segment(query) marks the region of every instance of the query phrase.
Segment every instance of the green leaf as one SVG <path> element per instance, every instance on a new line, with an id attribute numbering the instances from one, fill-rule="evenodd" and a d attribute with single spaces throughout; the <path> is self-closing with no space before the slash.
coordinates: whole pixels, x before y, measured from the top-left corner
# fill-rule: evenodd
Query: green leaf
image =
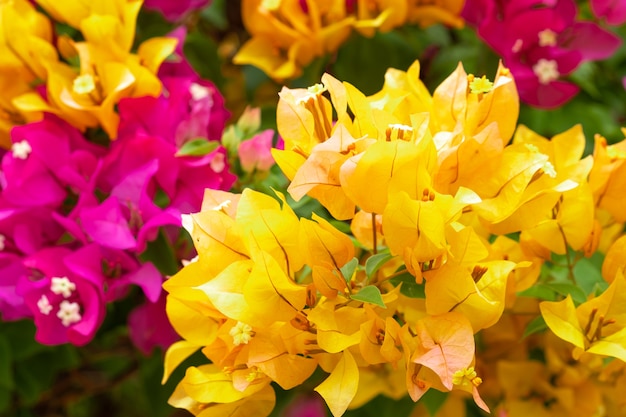
<path id="1" fill-rule="evenodd" d="M 154 264 L 160 272 L 166 275 L 172 275 L 179 271 L 179 266 L 178 261 L 171 244 L 163 231 L 161 229 L 156 239 L 147 243 L 146 250 L 140 254 L 140 259 L 145 262 L 150 262 Z"/>
<path id="2" fill-rule="evenodd" d="M 2 387 L 0 387 L 0 415 L 5 415 L 4 412 L 8 409 L 11 404 L 12 396 L 12 391 L 6 388 Z"/>
<path id="3" fill-rule="evenodd" d="M 382 252 L 384 253 L 379 253 L 372 256 L 367 259 L 365 265 L 365 269 L 367 277 L 370 278 L 387 262 L 394 257 L 388 252 Z"/>
<path id="4" fill-rule="evenodd" d="M 341 232 L 345 234 L 350 234 L 351 232 L 350 225 L 344 221 L 339 221 L 334 219 L 330 219 L 329 221 L 333 227 L 334 227 Z"/>
<path id="5" fill-rule="evenodd" d="M 226 30 L 228 27 L 228 19 L 226 15 L 226 0 L 213 0 L 209 6 L 202 9 L 200 15 L 202 19 L 207 21 L 211 26 L 221 30 Z"/>
<path id="6" fill-rule="evenodd" d="M 38 353 L 50 349 L 46 346 L 38 343 L 34 340 L 35 332 L 35 326 L 32 320 L 20 320 L 22 321 L 3 323 L 5 322 L 0 322 L 0 333 L 4 336 L 5 340 L 9 343 L 13 361 L 19 361 L 25 359 Z"/>
<path id="7" fill-rule="evenodd" d="M 585 294 L 591 294 L 599 284 L 604 289 L 608 286 L 602 277 L 601 272 L 602 265 L 604 258 L 603 254 L 599 252 L 595 252 L 591 258 L 581 258 L 574 267 L 574 275 L 577 285 L 583 290 Z"/>
<path id="8" fill-rule="evenodd" d="M 558 294 L 565 296 L 570 295 L 576 304 L 580 304 L 586 301 L 587 297 L 584 291 L 576 285 L 571 283 L 546 283 L 544 284 L 540 284 L 554 291 Z"/>
<path id="9" fill-rule="evenodd" d="M 424 284 L 417 284 L 415 281 L 415 277 L 407 271 L 389 280 L 394 286 L 401 285 L 400 292 L 404 295 L 411 298 L 425 298 L 425 288 Z"/>
<path id="10" fill-rule="evenodd" d="M 356 294 L 350 296 L 354 300 L 370 303 L 381 307 L 386 309 L 386 306 L 383 301 L 380 291 L 377 286 L 371 285 L 364 287 Z"/>
<path id="11" fill-rule="evenodd" d="M 518 296 L 523 297 L 527 297 L 550 301 L 555 301 L 557 297 L 556 296 L 556 291 L 542 284 L 537 284 L 523 291 L 517 293 Z"/>
<path id="12" fill-rule="evenodd" d="M 448 396 L 448 393 L 436 390 L 437 389 L 430 389 L 421 397 L 420 402 L 422 402 L 427 410 L 430 416 L 434 416 L 439 410 L 446 400 Z"/>
<path id="13" fill-rule="evenodd" d="M 219 146 L 219 142 L 215 141 L 210 141 L 206 139 L 202 138 L 197 138 L 187 142 L 180 148 L 176 154 L 176 156 L 203 156 L 208 154 L 214 151 Z"/>
<path id="14" fill-rule="evenodd" d="M 223 90 L 226 80 L 221 67 L 222 61 L 219 55 L 217 43 L 210 37 L 205 34 L 198 31 L 189 32 L 185 40 L 184 49 L 185 56 L 193 67 L 200 75 L 203 79 L 207 79 L 213 81 L 217 85 L 218 89 Z"/>
<path id="15" fill-rule="evenodd" d="M 542 332 L 548 328 L 542 315 L 540 315 L 534 319 L 529 323 L 524 331 L 522 338 L 526 338 L 526 337 L 536 333 Z"/>
<path id="16" fill-rule="evenodd" d="M 13 373 L 12 358 L 11 349 L 9 344 L 5 337 L 0 337 L 0 388 L 12 389 L 14 386 Z"/>
<path id="17" fill-rule="evenodd" d="M 355 257 L 344 265 L 344 266 L 340 268 L 342 274 L 346 282 L 350 282 L 351 279 L 359 263 L 358 259 Z"/>

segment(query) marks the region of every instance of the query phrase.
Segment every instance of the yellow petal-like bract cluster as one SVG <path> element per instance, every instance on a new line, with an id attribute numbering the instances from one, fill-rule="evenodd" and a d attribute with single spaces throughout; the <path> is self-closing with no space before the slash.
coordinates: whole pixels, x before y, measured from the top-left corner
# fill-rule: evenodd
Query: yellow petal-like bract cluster
<path id="1" fill-rule="evenodd" d="M 225 414 L 238 407 L 250 407 L 250 416 L 267 416 L 272 408 L 271 382 L 287 390 L 304 384 L 318 367 L 329 375 L 316 388 L 336 417 L 380 394 L 396 399 L 408 394 L 416 402 L 431 388 L 461 396 L 469 393 L 480 408 L 489 409 L 478 392 L 484 380 L 489 399 L 504 395 L 518 412 L 527 411 L 517 400 L 532 394 L 505 380 L 497 390 L 492 384 L 507 372 L 527 384 L 548 378 L 543 364 L 524 363 L 530 373 L 518 376 L 518 362 L 499 361 L 497 366 L 485 366 L 494 357 L 480 357 L 474 335 L 481 334 L 482 346 L 502 346 L 500 356 L 509 359 L 519 353 L 525 322 L 515 323 L 520 317 L 540 316 L 538 301 L 516 295 L 536 284 L 542 264 L 554 254 L 594 254 L 603 240 L 602 231 L 619 221 L 625 198 L 614 190 L 612 172 L 620 171 L 625 154 L 598 139 L 599 166 L 593 156 L 583 157 L 585 139 L 579 125 L 548 140 L 517 124 L 519 103 L 514 81 L 507 68 L 499 67 L 493 83 L 483 78 L 478 90 L 461 65 L 431 95 L 420 81 L 418 61 L 406 71 L 389 70 L 382 91 L 368 97 L 349 84 L 325 74 L 321 83 L 308 89 L 282 89 L 277 109 L 277 126 L 286 146 L 272 152 L 279 166 L 291 181 L 288 192 L 296 200 L 312 196 L 328 210 L 333 220 L 298 218 L 281 193 L 270 196 L 246 189 L 241 195 L 207 192 L 202 212 L 191 215 L 188 224 L 199 257 L 166 282 L 169 318 L 183 339 L 167 352 L 165 378 L 186 358 L 199 349 L 211 364 L 189 368 L 169 402 L 199 416 Z M 623 263 L 617 253 L 605 270 L 613 284 L 604 294 L 576 308 L 570 298 L 540 305 L 546 324 L 556 335 L 576 346 L 576 355 L 597 354 L 626 360 Z M 553 340 L 547 349 L 562 349 L 549 358 L 553 371 L 565 351 Z"/>

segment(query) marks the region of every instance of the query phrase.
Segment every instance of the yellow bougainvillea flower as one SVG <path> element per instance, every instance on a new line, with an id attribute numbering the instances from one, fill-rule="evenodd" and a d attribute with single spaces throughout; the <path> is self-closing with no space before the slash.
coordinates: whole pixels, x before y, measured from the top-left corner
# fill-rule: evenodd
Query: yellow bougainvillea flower
<path id="1" fill-rule="evenodd" d="M 440 378 L 442 383 L 448 390 L 452 390 L 454 383 L 454 373 L 470 366 L 474 358 L 474 350 L 473 329 L 465 316 L 457 312 L 450 312 L 442 315 L 429 316 L 417 322 L 417 333 L 420 343 L 410 359 L 413 362 L 427 367 L 434 371 Z"/>
<path id="2" fill-rule="evenodd" d="M 48 66 L 59 59 L 56 50 L 52 44 L 52 25 L 46 16 L 36 10 L 31 2 L 24 0 L 0 2 L 0 87 L 2 94 L 0 101 L 0 147 L 6 148 L 10 146 L 9 131 L 15 125 L 40 119 L 41 113 L 24 114 L 14 105 L 13 99 L 29 92 L 37 85 L 47 78 Z"/>
<path id="3" fill-rule="evenodd" d="M 332 134 L 332 105 L 323 94 L 328 88 L 324 85 L 318 84 L 305 89 L 291 89 L 284 87 L 279 94 L 279 100 L 277 106 L 277 129 L 284 141 L 284 150 L 271 149 L 272 155 L 279 166 L 290 180 L 294 178 L 298 170 L 302 166 L 314 147 L 330 138 Z M 330 79 L 336 81 L 335 85 L 340 83 L 333 78 L 325 74 L 326 80 Z M 331 97 L 337 97 L 335 89 L 331 89 Z M 346 99 L 343 94 L 338 99 Z M 347 104 L 344 102 L 344 115 Z"/>
<path id="4" fill-rule="evenodd" d="M 339 292 L 344 293 L 348 292 L 347 281 L 339 269 L 355 257 L 354 244 L 347 235 L 341 233 L 325 220 L 313 213 L 313 221 L 304 218 L 300 219 L 302 249 L 305 256 L 305 263 L 311 267 L 313 282 L 317 291 L 322 295 L 331 299 L 335 298 Z"/>
<path id="5" fill-rule="evenodd" d="M 501 385 L 504 396 L 503 407 L 507 416 L 515 417 L 534 416 L 548 417 L 553 416 L 564 417 L 574 415 L 591 416 L 603 413 L 597 390 L 591 383 L 561 385 L 554 385 L 554 380 L 558 376 L 552 374 L 542 362 L 525 360 L 523 361 L 499 361 L 497 365 L 498 380 Z"/>
<path id="6" fill-rule="evenodd" d="M 110 1 L 99 0 L 92 2 L 40 2 L 42 7 L 56 19 L 80 30 L 85 42 L 74 42 L 66 37 L 60 37 L 59 49 L 67 59 L 77 58 L 80 68 L 73 68 L 56 60 L 56 50 L 49 45 L 47 50 L 40 40 L 37 44 L 28 43 L 37 47 L 37 54 L 31 54 L 43 62 L 33 61 L 28 63 L 42 81 L 46 81 L 46 100 L 34 91 L 14 97 L 13 103 L 18 110 L 27 115 L 49 112 L 56 114 L 80 129 L 101 126 L 112 139 L 116 137 L 119 119 L 114 107 L 123 97 L 157 96 L 161 91 L 161 83 L 156 74 L 160 65 L 174 50 L 177 41 L 173 38 L 152 38 L 142 43 L 135 54 L 131 52 L 135 33 L 135 22 L 142 2 L 137 0 L 118 0 Z M 27 42 L 30 37 L 20 42 Z M 28 51 L 25 43 L 24 51 Z"/>
<path id="7" fill-rule="evenodd" d="M 608 145 L 606 139 L 600 135 L 596 135 L 595 140 L 595 145 L 593 154 L 594 162 L 593 168 L 589 175 L 589 183 L 592 189 L 593 194 L 596 207 L 608 211 L 615 221 L 622 223 L 626 221 L 626 212 L 623 208 L 626 203 L 626 198 L 623 191 L 626 186 L 626 139 L 618 143 L 612 145 Z M 626 134 L 626 130 L 623 130 L 623 134 Z"/>
<path id="8" fill-rule="evenodd" d="M 74 28 L 78 29 L 82 32 L 86 42 L 108 47 L 114 50 L 118 47 L 127 52 L 131 49 L 136 31 L 136 19 L 142 4 L 142 0 L 95 0 L 91 1 L 81 0 L 69 2 L 62 2 L 50 0 L 37 0 L 37 3 L 57 21 L 65 23 Z M 112 42 L 107 45 L 102 42 Z"/>
<path id="9" fill-rule="evenodd" d="M 384 85 L 380 91 L 367 98 L 377 108 L 381 107 L 395 116 L 398 120 L 403 121 L 411 120 L 412 116 L 419 113 L 430 113 L 432 110 L 432 98 L 430 93 L 424 84 L 420 79 L 420 61 L 416 61 L 405 71 L 391 68 L 386 71 L 384 79 Z"/>
<path id="10" fill-rule="evenodd" d="M 25 111 L 46 111 L 57 114 L 79 128 L 102 126 L 111 138 L 116 137 L 119 118 L 115 111 L 116 105 L 122 97 L 136 97 L 148 95 L 157 96 L 161 91 L 161 84 L 155 73 L 161 63 L 175 48 L 176 40 L 172 38 L 155 38 L 141 45 L 137 55 L 127 52 L 123 60 L 117 60 L 108 50 L 94 44 L 80 43 L 73 44 L 80 59 L 81 69 L 78 73 L 67 65 L 59 63 L 51 66 L 47 85 L 49 102 L 44 101 L 42 97 L 34 93 L 19 97 L 14 101 L 17 107 Z"/>
<path id="11" fill-rule="evenodd" d="M 244 0 L 242 4 L 242 16 L 245 27 L 252 36 L 239 51 L 232 61 L 238 64 L 251 64 L 258 67 L 271 77 L 278 80 L 294 78 L 300 74 L 304 66 L 323 54 L 336 51 L 339 46 L 350 34 L 354 17 L 348 15 L 343 0 L 338 0 L 326 2 L 289 0 Z"/>
<path id="12" fill-rule="evenodd" d="M 571 343 L 575 346 L 574 355 L 576 359 L 584 352 L 613 357 L 626 361 L 626 278 L 619 272 L 617 277 L 601 295 L 586 302 L 576 308 L 570 295 L 560 302 L 542 302 L 540 306 L 542 315 L 548 326 L 558 337 Z"/>
<path id="13" fill-rule="evenodd" d="M 408 22 L 418 24 L 422 27 L 427 27 L 437 23 L 441 23 L 451 27 L 460 28 L 464 26 L 464 21 L 461 15 L 465 2 L 462 0 L 438 0 L 425 2 L 419 1 L 409 0 L 407 18 Z"/>
<path id="14" fill-rule="evenodd" d="M 429 314 L 435 315 L 453 311 L 462 313 L 469 319 L 475 332 L 493 325 L 500 319 L 505 306 L 505 300 L 507 281 L 509 274 L 515 268 L 516 264 L 510 261 L 489 261 L 476 264 L 470 268 L 457 266 L 450 263 L 432 271 L 428 271 L 424 273 L 426 284 L 426 309 Z"/>
<path id="15" fill-rule="evenodd" d="M 356 9 L 356 14 L 357 20 L 354 24 L 355 29 L 364 35 L 370 37 L 374 35 L 375 31 L 383 32 L 387 32 L 405 23 L 408 9 L 408 5 L 406 1 L 382 0 L 357 0 Z"/>
<path id="16" fill-rule="evenodd" d="M 417 163 L 421 151 L 414 143 L 401 140 L 387 141 L 379 141 L 370 145 L 365 151 L 347 159 L 341 167 L 340 174 L 340 182 L 344 191 L 352 201 L 362 209 L 371 213 L 383 213 L 387 204 L 389 189 L 389 184 L 392 178 L 404 164 L 413 162 Z"/>
<path id="17" fill-rule="evenodd" d="M 616 240 L 615 240 L 606 253 L 602 266 L 602 275 L 603 279 L 611 284 L 619 274 L 624 274 L 626 266 L 626 235 L 623 235 Z"/>
<path id="18" fill-rule="evenodd" d="M 514 144 L 523 144 L 537 150 L 542 154 L 548 156 L 549 161 L 540 169 L 548 174 L 535 179 L 525 192 L 529 193 L 534 188 L 546 187 L 543 196 L 531 200 L 511 215 L 509 220 L 492 229 L 501 232 L 505 229 L 515 228 L 525 231 L 527 239 L 534 239 L 538 245 L 543 245 L 553 253 L 565 254 L 568 246 L 576 250 L 582 250 L 593 237 L 594 223 L 594 206 L 591 190 L 588 185 L 586 179 L 592 167 L 593 160 L 589 157 L 582 159 L 585 145 L 585 140 L 581 125 L 577 125 L 569 130 L 554 136 L 551 141 L 521 126 L 515 134 Z M 577 187 L 560 193 L 550 192 L 555 183 L 567 183 L 572 181 L 578 183 Z"/>
<path id="19" fill-rule="evenodd" d="M 362 210 L 359 210 L 354 216 L 350 224 L 351 231 L 353 235 L 363 247 L 369 250 L 373 250 L 375 246 L 384 245 L 384 235 L 382 229 L 382 215 L 373 214 Z M 374 237 L 376 237 L 376 242 L 374 242 Z"/>
<path id="20" fill-rule="evenodd" d="M 324 399 L 328 405 L 334 417 L 340 417 L 348 408 L 357 391 L 359 383 L 359 369 L 350 351 L 346 350 L 341 353 L 341 358 L 328 377 L 319 385 L 315 389 Z"/>
<path id="21" fill-rule="evenodd" d="M 467 187 L 474 191 L 483 200 L 479 203 L 475 204 L 471 207 L 482 220 L 494 225 L 500 223 L 500 227 L 493 232 L 502 234 L 523 229 L 525 224 L 533 224 L 535 220 L 531 216 L 543 216 L 552 209 L 560 197 L 562 192 L 576 188 L 578 183 L 570 179 L 559 178 L 548 156 L 540 152 L 538 148 L 531 144 L 516 143 L 505 147 L 499 157 L 489 159 Z M 515 215 L 513 218 L 512 214 L 526 203 L 542 206 L 542 210 L 529 209 L 526 216 Z M 512 223 L 501 223 L 512 216 Z"/>
<path id="22" fill-rule="evenodd" d="M 346 195 L 346 188 L 342 187 L 340 180 L 340 170 L 345 162 L 354 155 L 364 152 L 367 147 L 375 141 L 371 139 L 354 139 L 343 125 L 337 125 L 333 134 L 328 140 L 315 146 L 306 160 L 299 168 L 288 188 L 290 195 L 297 201 L 307 194 L 316 199 L 329 210 L 332 216 L 339 220 L 349 219 L 353 217 L 355 209 L 355 202 Z"/>
<path id="23" fill-rule="evenodd" d="M 500 63 L 491 89 L 480 88 L 473 91 L 471 87 L 475 77 L 466 73 L 461 63 L 454 72 L 435 89 L 433 95 L 433 120 L 437 131 L 460 132 L 469 137 L 476 135 L 492 123 L 496 123 L 503 144 L 507 143 L 512 136 L 515 129 L 519 111 L 519 100 L 516 87 L 510 71 Z"/>

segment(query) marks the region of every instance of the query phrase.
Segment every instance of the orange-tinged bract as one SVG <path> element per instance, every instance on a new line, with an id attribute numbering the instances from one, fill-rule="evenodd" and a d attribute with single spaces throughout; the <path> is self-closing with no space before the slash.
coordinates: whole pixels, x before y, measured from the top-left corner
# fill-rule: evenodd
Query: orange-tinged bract
<path id="1" fill-rule="evenodd" d="M 382 90 L 368 97 L 352 85 L 325 74 L 320 83 L 307 89 L 282 88 L 277 109 L 277 125 L 285 143 L 285 150 L 272 150 L 277 163 L 292 182 L 286 191 L 296 200 L 312 196 L 331 214 L 299 219 L 280 192 L 272 197 L 247 189 L 241 195 L 207 193 L 201 212 L 191 215 L 186 223 L 200 256 L 167 281 L 169 317 L 184 339 L 167 353 L 165 377 L 188 356 L 199 349 L 212 364 L 190 369 L 169 401 L 196 414 L 245 401 L 255 405 L 255 417 L 269 414 L 271 381 L 288 390 L 302 385 L 318 367 L 329 375 L 314 389 L 322 396 L 335 417 L 381 394 L 397 399 L 405 393 L 416 402 L 432 389 L 450 393 L 450 411 L 462 396 L 471 397 L 479 408 L 517 415 L 562 415 L 578 408 L 591 417 L 601 406 L 618 407 L 604 398 L 608 385 L 598 379 L 603 365 L 599 355 L 625 360 L 624 244 L 610 224 L 623 221 L 614 208 L 625 203 L 613 187 L 614 173 L 622 169 L 621 145 L 608 146 L 599 139 L 595 157 L 583 157 L 584 139 L 580 125 L 547 139 L 522 126 L 516 128 L 518 101 L 514 80 L 501 64 L 494 82 L 467 74 L 461 66 L 430 95 L 419 79 L 419 62 L 405 71 L 389 69 Z M 603 273 L 610 284 L 579 275 L 578 268 L 600 246 L 610 248 Z M 549 275 L 541 265 L 563 263 L 561 275 Z M 539 346 L 546 350 L 545 362 L 532 361 L 531 352 Z M 266 2 L 265 7 L 281 7 L 288 2 Z M 218 387 L 225 396 L 216 398 L 211 387 Z M 583 279 L 585 291 L 571 282 Z M 203 323 L 200 331 L 192 323 Z"/>

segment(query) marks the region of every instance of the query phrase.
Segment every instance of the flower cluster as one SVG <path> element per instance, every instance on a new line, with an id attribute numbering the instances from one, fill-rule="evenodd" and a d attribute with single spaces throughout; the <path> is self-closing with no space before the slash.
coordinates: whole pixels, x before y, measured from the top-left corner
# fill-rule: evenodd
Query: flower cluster
<path id="1" fill-rule="evenodd" d="M 478 406 L 487 411 L 489 402 L 505 415 L 597 415 L 597 411 L 622 408 L 609 380 L 625 384 L 624 239 L 617 240 L 624 223 L 622 183 L 626 141 L 609 147 L 600 136 L 593 156 L 583 158 L 585 138 L 579 125 L 549 140 L 516 123 L 519 103 L 511 71 L 501 65 L 493 82 L 466 73 L 461 65 L 431 95 L 420 81 L 417 61 L 407 72 L 389 69 L 382 91 L 367 97 L 353 86 L 325 74 L 321 84 L 305 89 L 282 88 L 277 109 L 277 124 L 286 148 L 272 151 L 277 163 L 291 182 L 287 192 L 296 200 L 313 196 L 331 215 L 298 218 L 280 192 L 274 197 L 245 189 L 241 195 L 207 191 L 202 210 L 185 219 L 199 256 L 164 284 L 168 292 L 167 311 L 174 328 L 184 339 L 171 346 L 165 360 L 165 380 L 186 357 L 200 349 L 211 364 L 189 367 L 169 402 L 196 415 L 222 415 L 244 406 L 256 416 L 267 416 L 274 406 L 273 382 L 287 390 L 303 385 L 319 367 L 329 375 L 315 387 L 336 417 L 382 394 L 397 400 L 407 394 L 416 402 L 430 389 L 451 393 L 447 404 L 457 404 L 468 392 Z M 572 283 L 576 261 L 610 247 L 604 275 L 585 292 Z M 541 266 L 555 261 L 554 256 L 567 260 L 566 276 L 560 280 L 540 274 Z M 532 318 L 553 330 L 522 339 Z M 543 342 L 547 356 L 544 362 L 531 359 L 531 349 Z M 556 377 L 566 371 L 575 378 Z"/>
<path id="2" fill-rule="evenodd" d="M 465 4 L 463 16 L 469 24 L 476 27 L 479 35 L 503 60 L 515 77 L 521 100 L 531 105 L 543 108 L 555 108 L 565 103 L 578 93 L 580 87 L 567 80 L 567 76 L 578 68 L 584 61 L 599 60 L 607 58 L 614 54 L 621 44 L 620 38 L 596 22 L 578 20 L 579 10 L 574 0 L 558 0 L 550 1 L 538 0 L 510 1 L 482 0 L 468 0 Z M 592 9 L 598 18 L 605 18 L 606 23 L 616 25 L 626 21 L 626 10 L 620 2 L 607 2 L 591 0 Z"/>
<path id="3" fill-rule="evenodd" d="M 8 133 L 11 126 L 29 121 L 40 120 L 44 112 L 54 114 L 80 129 L 101 127 L 113 139 L 117 133 L 118 116 L 114 108 L 123 97 L 159 96 L 161 85 L 156 73 L 162 62 L 175 51 L 176 39 L 154 37 L 140 44 L 136 53 L 131 51 L 135 35 L 136 18 L 141 6 L 141 0 L 99 0 L 83 3 L 78 7 L 74 3 L 43 0 L 36 2 L 54 21 L 39 11 L 33 3 L 27 0 L 16 0 L 0 4 L 0 16 L 3 34 L 0 38 L 0 53 L 4 58 L 0 73 L 0 84 L 3 88 L 0 141 L 5 148 L 8 144 Z M 76 40 L 54 29 L 64 24 L 65 32 L 80 34 L 81 41 Z"/>
<path id="4" fill-rule="evenodd" d="M 294 78 L 301 74 L 302 68 L 318 57 L 335 52 L 354 30 L 371 37 L 376 31 L 386 32 L 405 24 L 418 24 L 423 27 L 438 23 L 443 23 L 452 27 L 463 27 L 463 20 L 460 15 L 464 2 L 459 0 L 437 0 L 425 2 L 403 0 L 390 2 L 385 0 L 366 1 L 344 0 L 335 0 L 324 2 L 309 0 L 243 0 L 242 5 L 242 16 L 244 24 L 251 37 L 243 46 L 234 58 L 234 63 L 255 65 L 271 77 L 278 80 Z"/>
<path id="5" fill-rule="evenodd" d="M 236 178 L 230 171 L 226 150 L 219 143 L 229 114 L 216 87 L 196 74 L 182 56 L 182 30 L 167 39 L 154 38 L 141 44 L 138 55 L 130 52 L 139 1 L 93 2 L 79 10 L 66 3 L 40 2 L 42 7 L 58 21 L 81 29 L 86 42 L 76 42 L 58 35 L 59 53 L 70 63 L 74 52 L 79 53 L 80 71 L 59 60 L 53 50 L 54 59 L 40 65 L 39 82 L 45 82 L 45 89 L 32 90 L 12 100 L 15 109 L 37 109 L 43 111 L 42 119 L 11 128 L 8 150 L 3 150 L 0 172 L 0 310 L 3 320 L 33 319 L 37 328 L 36 341 L 46 345 L 68 343 L 83 345 L 91 341 L 104 318 L 106 304 L 125 298 L 137 286 L 143 294 L 136 299 L 142 304 L 129 315 L 130 337 L 139 349 L 147 353 L 156 345 L 166 347 L 177 338 L 166 318 L 162 284 L 166 274 L 176 272 L 182 260 L 195 255 L 180 231 L 182 214 L 199 210 L 205 188 L 229 190 Z M 1 4 L 3 18 L 23 10 L 24 23 L 32 24 L 32 30 L 50 29 L 50 23 L 28 2 L 16 1 Z M 15 68 L 32 76 L 33 62 L 15 62 Z M 176 52 L 180 62 L 164 64 L 158 72 L 160 62 L 171 52 Z M 22 59 L 44 58 L 13 46 L 9 49 L 23 52 Z M 6 73 L 0 73 L 0 80 L 8 82 Z M 84 134 L 79 128 L 94 127 Z M 19 107 L 28 101 L 33 106 Z"/>

